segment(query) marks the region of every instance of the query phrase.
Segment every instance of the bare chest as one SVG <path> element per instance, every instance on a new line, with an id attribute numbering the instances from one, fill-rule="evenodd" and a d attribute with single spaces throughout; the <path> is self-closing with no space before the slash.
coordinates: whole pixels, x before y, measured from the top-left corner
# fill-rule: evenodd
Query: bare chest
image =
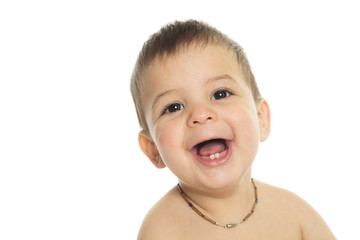
<path id="1" fill-rule="evenodd" d="M 297 239 L 301 240 L 301 233 L 293 229 L 279 228 L 275 229 L 271 229 L 264 227 L 257 231 L 247 228 L 241 229 L 234 230 L 236 229 L 228 229 L 208 230 L 200 229 L 194 230 L 196 229 L 183 229 L 179 235 L 179 238 L 175 239 L 190 240 L 197 240 L 201 239 L 214 240 L 221 240 L 225 239 L 230 240 L 260 240 L 264 239 L 271 240 L 275 240 L 288 239 L 297 240 Z"/>
<path id="2" fill-rule="evenodd" d="M 225 228 L 214 225 L 206 221 L 199 221 L 199 219 L 188 222 L 178 223 L 178 229 L 179 237 L 175 239 L 190 240 L 206 239 L 209 240 L 221 240 L 225 239 L 230 240 L 257 240 L 261 239 L 272 240 L 290 239 L 295 240 L 302 240 L 300 227 L 296 224 L 285 220 L 287 219 L 273 218 L 265 218 L 267 217 L 259 218 L 254 216 L 253 218 L 248 221 L 233 228 Z"/>

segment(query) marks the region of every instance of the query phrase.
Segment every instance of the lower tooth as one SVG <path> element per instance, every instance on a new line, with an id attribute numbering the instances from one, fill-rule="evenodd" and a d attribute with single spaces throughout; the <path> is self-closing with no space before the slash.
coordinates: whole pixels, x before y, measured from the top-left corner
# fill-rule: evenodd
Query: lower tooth
<path id="1" fill-rule="evenodd" d="M 214 153 L 216 154 L 211 154 L 210 157 L 211 160 L 214 160 L 215 158 L 219 159 L 219 153 Z"/>

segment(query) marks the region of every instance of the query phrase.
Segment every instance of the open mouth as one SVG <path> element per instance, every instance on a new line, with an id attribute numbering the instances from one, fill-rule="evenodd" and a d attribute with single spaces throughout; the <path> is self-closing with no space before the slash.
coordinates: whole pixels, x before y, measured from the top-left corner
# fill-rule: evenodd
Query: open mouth
<path id="1" fill-rule="evenodd" d="M 196 155 L 198 157 L 204 160 L 210 160 L 219 159 L 225 155 L 227 151 L 228 147 L 228 142 L 224 139 L 219 138 L 217 139 L 213 139 L 202 142 L 194 146 L 193 151 Z"/>

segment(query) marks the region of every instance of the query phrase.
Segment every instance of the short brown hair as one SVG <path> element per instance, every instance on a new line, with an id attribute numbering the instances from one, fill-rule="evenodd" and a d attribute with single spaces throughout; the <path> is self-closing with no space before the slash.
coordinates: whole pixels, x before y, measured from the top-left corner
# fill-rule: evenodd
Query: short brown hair
<path id="1" fill-rule="evenodd" d="M 142 86 L 146 77 L 145 69 L 154 59 L 158 57 L 162 58 L 167 56 L 176 54 L 178 50 L 188 47 L 193 44 L 204 46 L 211 44 L 221 44 L 231 50 L 236 54 L 237 60 L 241 67 L 244 73 L 246 81 L 251 90 L 255 103 L 260 98 L 260 94 L 248 60 L 241 46 L 224 34 L 215 28 L 203 22 L 195 20 L 189 20 L 185 21 L 176 21 L 165 26 L 155 33 L 145 42 L 140 52 L 131 77 L 130 87 L 140 126 L 143 130 L 147 132 L 148 128 L 144 114 L 142 100 Z"/>

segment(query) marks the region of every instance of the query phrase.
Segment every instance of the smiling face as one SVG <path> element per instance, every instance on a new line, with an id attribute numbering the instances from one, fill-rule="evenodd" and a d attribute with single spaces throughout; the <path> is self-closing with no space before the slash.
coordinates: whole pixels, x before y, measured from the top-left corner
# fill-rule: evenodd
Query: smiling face
<path id="1" fill-rule="evenodd" d="M 251 91 L 247 85 L 234 53 L 221 46 L 215 45 L 209 45 L 204 48 L 192 46 L 179 52 L 173 56 L 168 56 L 163 59 L 156 58 L 147 68 L 147 78 L 143 88 L 143 107 L 149 132 L 141 132 L 139 136 L 140 147 L 143 151 L 157 167 L 167 166 L 179 179 L 182 183 L 196 188 L 219 189 L 230 186 L 238 181 L 250 170 L 257 151 L 259 142 L 265 140 L 269 132 L 270 115 L 267 103 L 262 99 L 255 104 Z"/>

